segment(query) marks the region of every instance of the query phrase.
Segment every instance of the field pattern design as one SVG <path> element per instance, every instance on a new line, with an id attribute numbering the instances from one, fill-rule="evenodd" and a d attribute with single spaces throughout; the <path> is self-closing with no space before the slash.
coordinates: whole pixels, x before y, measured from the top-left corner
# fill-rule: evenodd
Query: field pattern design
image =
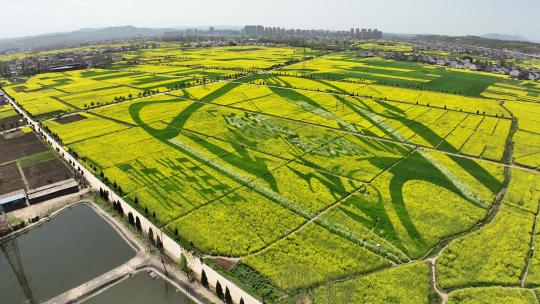
<path id="1" fill-rule="evenodd" d="M 132 52 L 122 62 L 108 70 L 89 70 L 36 76 L 23 83 L 5 88 L 29 113 L 42 116 L 42 124 L 91 170 L 175 239 L 217 268 L 225 260 L 229 266 L 222 270 L 245 289 L 267 303 L 372 303 L 491 302 L 498 297 L 521 303 L 529 302 L 540 282 L 540 265 L 535 248 L 540 198 L 537 117 L 530 113 L 540 113 L 538 100 L 521 96 L 528 86 L 499 76 L 458 71 L 380 59 L 360 59 L 352 52 L 326 54 L 283 47 L 235 47 L 179 50 L 167 45 L 161 49 Z"/>

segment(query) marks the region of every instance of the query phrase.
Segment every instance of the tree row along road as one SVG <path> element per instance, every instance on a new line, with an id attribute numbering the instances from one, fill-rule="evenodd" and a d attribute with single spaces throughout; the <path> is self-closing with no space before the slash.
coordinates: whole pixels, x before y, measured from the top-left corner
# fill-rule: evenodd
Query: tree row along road
<path id="1" fill-rule="evenodd" d="M 120 203 L 125 214 L 133 213 L 134 218 L 140 218 L 142 230 L 145 235 L 150 229 L 157 232 L 157 236 L 162 240 L 164 250 L 172 259 L 179 259 L 183 253 L 188 261 L 189 266 L 199 279 L 204 269 L 210 284 L 214 289 L 218 280 L 223 289 L 228 288 L 232 298 L 235 303 L 239 303 L 242 298 L 246 304 L 261 304 L 261 302 L 224 277 L 207 265 L 201 262 L 199 258 L 195 257 L 148 220 L 138 211 L 131 206 L 121 197 L 117 194 L 88 170 L 71 155 L 35 121 L 20 108 L 11 98 L 6 95 L 10 104 L 26 119 L 31 127 L 38 133 L 43 135 L 48 143 L 61 154 L 64 159 L 74 167 L 76 171 L 80 171 L 92 189 L 98 190 L 102 189 L 106 190 L 110 195 L 109 197 L 111 201 L 116 201 Z"/>

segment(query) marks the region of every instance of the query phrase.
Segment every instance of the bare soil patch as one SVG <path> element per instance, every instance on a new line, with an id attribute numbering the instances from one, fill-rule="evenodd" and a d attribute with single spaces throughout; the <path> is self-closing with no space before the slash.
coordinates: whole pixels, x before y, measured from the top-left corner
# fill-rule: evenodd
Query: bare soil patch
<path id="1" fill-rule="evenodd" d="M 0 120 L 0 131 L 4 131 L 19 127 L 25 125 L 24 121 L 22 121 L 20 116 L 16 115 L 17 116 L 12 116 L 1 119 Z"/>
<path id="2" fill-rule="evenodd" d="M 54 159 L 33 165 L 23 168 L 23 172 L 25 176 L 30 188 L 33 189 L 37 188 L 61 181 L 71 178 L 73 175 L 72 171 L 61 161 L 57 159 Z"/>
<path id="3" fill-rule="evenodd" d="M 230 270 L 236 265 L 237 261 L 233 259 L 231 259 L 220 257 L 213 257 L 212 260 L 228 271 Z"/>
<path id="4" fill-rule="evenodd" d="M 20 136 L 15 137 L 8 139 L 0 136 L 0 164 L 2 164 L 16 160 L 22 157 L 45 151 L 49 148 L 33 133 L 27 133 Z"/>
<path id="5" fill-rule="evenodd" d="M 23 181 L 22 177 L 16 163 L 11 163 L 0 167 L 0 195 L 12 192 L 23 189 L 25 189 L 25 185 Z"/>
<path id="6" fill-rule="evenodd" d="M 79 114 L 74 114 L 72 115 L 66 116 L 59 118 L 55 119 L 55 122 L 57 122 L 61 124 L 67 124 L 82 120 L 86 119 L 88 118 Z"/>

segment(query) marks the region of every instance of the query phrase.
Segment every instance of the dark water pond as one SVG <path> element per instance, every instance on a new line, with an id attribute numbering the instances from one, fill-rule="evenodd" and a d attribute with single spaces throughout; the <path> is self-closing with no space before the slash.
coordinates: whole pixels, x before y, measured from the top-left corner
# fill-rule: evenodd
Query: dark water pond
<path id="1" fill-rule="evenodd" d="M 134 257 L 136 253 L 109 224 L 90 207 L 85 205 L 79 205 L 60 214 L 49 221 L 12 240 L 1 244 L 0 249 L 0 303 L 41 303 L 65 292 L 107 272 L 119 266 Z"/>
<path id="2" fill-rule="evenodd" d="M 191 304 L 195 303 L 189 297 L 161 278 L 154 279 L 145 272 L 141 272 L 132 277 L 125 280 L 96 296 L 83 303 L 86 304 L 115 304 L 119 303 L 142 304 L 170 304 L 174 303 L 179 304 Z"/>

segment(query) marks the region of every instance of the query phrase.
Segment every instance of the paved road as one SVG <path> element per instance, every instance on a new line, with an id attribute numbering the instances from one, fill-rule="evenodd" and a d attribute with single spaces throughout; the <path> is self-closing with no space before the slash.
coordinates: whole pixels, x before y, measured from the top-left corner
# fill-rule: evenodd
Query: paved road
<path id="1" fill-rule="evenodd" d="M 92 189 L 98 190 L 103 188 L 111 194 L 110 199 L 113 201 L 118 201 L 126 214 L 131 213 L 140 220 L 143 231 L 149 231 L 150 228 L 159 235 L 162 240 L 165 252 L 174 259 L 179 259 L 183 253 L 187 256 L 189 266 L 199 278 L 203 270 L 205 271 L 209 282 L 213 288 L 219 280 L 224 290 L 227 286 L 235 303 L 239 303 L 242 298 L 246 304 L 260 304 L 262 303 L 214 270 L 207 265 L 201 262 L 198 258 L 194 258 L 190 253 L 184 250 L 181 246 L 146 219 L 136 210 L 127 203 L 111 189 L 89 171 L 65 150 L 58 142 L 42 129 L 40 125 L 25 113 L 12 99 L 8 97 L 9 102 L 29 123 L 38 133 L 43 133 L 46 139 L 54 149 L 58 149 L 60 153 L 68 163 L 73 162 L 76 170 L 81 169 L 83 175 Z"/>

